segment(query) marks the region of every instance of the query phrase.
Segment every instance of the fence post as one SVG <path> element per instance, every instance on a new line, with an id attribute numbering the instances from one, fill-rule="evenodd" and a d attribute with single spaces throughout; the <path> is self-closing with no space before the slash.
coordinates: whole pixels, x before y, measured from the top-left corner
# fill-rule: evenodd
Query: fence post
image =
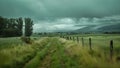
<path id="1" fill-rule="evenodd" d="M 64 36 L 64 40 L 66 37 L 67 36 Z"/>
<path id="2" fill-rule="evenodd" d="M 82 36 L 82 46 L 84 46 L 84 38 Z"/>
<path id="3" fill-rule="evenodd" d="M 64 39 L 66 39 L 66 36 L 64 36 Z"/>
<path id="4" fill-rule="evenodd" d="M 68 39 L 66 40 L 69 40 L 69 36 L 65 37 Z"/>
<path id="5" fill-rule="evenodd" d="M 60 37 L 61 38 L 62 38 L 61 34 Z"/>
<path id="6" fill-rule="evenodd" d="M 65 36 L 66 41 L 67 40 L 67 36 Z"/>
<path id="7" fill-rule="evenodd" d="M 70 35 L 69 39 L 72 40 Z"/>
<path id="8" fill-rule="evenodd" d="M 110 58 L 112 62 L 113 54 L 113 40 L 110 40 Z"/>
<path id="9" fill-rule="evenodd" d="M 92 48 L 91 45 L 92 47 L 91 42 L 91 38 L 89 38 L 89 42 L 90 50 L 92 50 Z"/>
<path id="10" fill-rule="evenodd" d="M 69 36 L 67 36 L 67 40 L 69 40 Z"/>
<path id="11" fill-rule="evenodd" d="M 77 35 L 77 41 L 79 44 L 79 37 Z"/>
<path id="12" fill-rule="evenodd" d="M 64 38 L 64 36 L 61 37 Z"/>
<path id="13" fill-rule="evenodd" d="M 73 37 L 73 41 L 75 41 L 74 35 Z"/>

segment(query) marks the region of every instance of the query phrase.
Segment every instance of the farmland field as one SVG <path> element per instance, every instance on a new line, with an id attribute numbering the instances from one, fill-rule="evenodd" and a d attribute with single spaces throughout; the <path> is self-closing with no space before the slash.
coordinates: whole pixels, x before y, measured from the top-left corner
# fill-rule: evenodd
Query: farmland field
<path id="1" fill-rule="evenodd" d="M 88 34 L 86 35 L 70 35 L 70 36 L 75 38 L 75 40 L 66 40 L 65 38 L 55 37 L 43 37 L 35 39 L 34 38 L 32 39 L 33 43 L 31 44 L 27 44 L 21 41 L 22 40 L 18 37 L 8 38 L 0 38 L 0 68 L 120 68 L 120 35 L 118 34 L 108 34 L 110 35 L 104 34 L 96 34 L 94 35 Z M 110 57 L 110 40 L 113 40 L 113 51 L 112 60 Z M 91 38 L 92 50 L 89 49 L 89 38 Z M 84 40 L 84 46 L 82 46 L 82 42 L 81 38 L 85 39 Z M 78 43 L 76 37 L 80 38 Z"/>

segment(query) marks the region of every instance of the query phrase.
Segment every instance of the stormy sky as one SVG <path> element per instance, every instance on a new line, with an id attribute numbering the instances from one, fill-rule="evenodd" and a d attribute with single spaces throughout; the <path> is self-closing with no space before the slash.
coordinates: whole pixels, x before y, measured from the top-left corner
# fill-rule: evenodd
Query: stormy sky
<path id="1" fill-rule="evenodd" d="M 96 28 L 99 27 L 106 25 L 108 25 L 120 23 L 120 0 L 0 0 L 0 16 L 11 18 L 12 17 L 29 17 L 33 19 L 34 21 L 34 32 L 45 32 L 62 31 L 67 31 L 74 30 L 87 27 L 88 26 L 96 25 Z"/>

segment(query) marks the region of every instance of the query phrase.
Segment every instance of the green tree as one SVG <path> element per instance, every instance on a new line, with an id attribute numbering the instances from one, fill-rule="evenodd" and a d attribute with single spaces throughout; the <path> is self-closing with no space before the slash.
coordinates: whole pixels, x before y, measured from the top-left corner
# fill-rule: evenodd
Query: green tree
<path id="1" fill-rule="evenodd" d="M 13 18 L 7 19 L 9 18 L 4 18 L 0 17 L 0 35 L 6 37 L 20 36 L 22 35 L 22 29 L 23 23 L 22 18 L 15 19 Z"/>
<path id="2" fill-rule="evenodd" d="M 16 18 L 17 25 L 18 35 L 21 36 L 22 35 L 23 25 L 23 21 L 21 17 L 17 19 Z"/>
<path id="3" fill-rule="evenodd" d="M 33 31 L 33 20 L 32 22 L 31 18 L 25 18 L 25 36 L 31 36 L 31 35 Z"/>
<path id="4" fill-rule="evenodd" d="M 0 35 L 2 35 L 6 26 L 5 18 L 4 18 L 0 16 Z"/>
<path id="5" fill-rule="evenodd" d="M 17 26 L 16 21 L 16 20 L 12 18 L 8 19 L 5 19 L 6 23 L 6 26 L 3 31 L 4 31 L 3 34 L 5 37 L 9 37 L 18 36 L 17 33 L 17 29 L 16 24 Z"/>

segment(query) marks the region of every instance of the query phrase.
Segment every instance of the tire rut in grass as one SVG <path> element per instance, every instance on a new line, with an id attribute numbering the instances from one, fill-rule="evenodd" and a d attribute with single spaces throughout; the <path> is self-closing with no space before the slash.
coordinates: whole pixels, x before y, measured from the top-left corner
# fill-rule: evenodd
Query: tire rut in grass
<path id="1" fill-rule="evenodd" d="M 37 55 L 23 68 L 79 68 L 78 65 L 79 67 L 78 63 L 78 59 L 77 61 L 76 57 L 72 56 L 68 56 L 70 55 L 65 52 L 65 48 L 61 42 L 58 38 L 51 38 L 49 42 L 48 41 L 48 45 L 45 46 L 44 49 L 43 49 L 37 53 Z"/>
<path id="2" fill-rule="evenodd" d="M 49 48 L 46 55 L 44 58 L 40 63 L 38 68 L 49 68 L 50 66 L 51 59 L 51 55 L 49 51 Z"/>
<path id="3" fill-rule="evenodd" d="M 58 51 L 59 49 L 58 56 L 60 56 L 60 60 L 62 65 L 62 68 L 79 68 L 79 64 L 77 56 L 71 56 L 67 53 L 65 48 L 61 42 L 61 41 L 56 42 L 58 43 L 58 49 L 59 47 Z"/>
<path id="4" fill-rule="evenodd" d="M 37 68 L 41 60 L 43 60 L 44 57 L 47 53 L 46 52 L 49 47 L 49 46 L 51 43 L 49 41 L 48 43 L 42 50 L 37 52 L 36 56 L 25 65 L 24 68 Z"/>
<path id="5" fill-rule="evenodd" d="M 38 68 L 50 68 L 51 59 L 51 55 L 54 53 L 55 49 L 54 50 L 55 47 L 51 45 L 53 45 L 53 41 L 55 40 L 51 39 L 51 43 L 47 51 L 46 50 L 46 55 L 42 61 L 40 63 Z"/>
<path id="6" fill-rule="evenodd" d="M 65 68 L 79 68 L 79 64 L 77 58 L 74 56 L 70 56 L 65 52 L 65 48 L 62 44 L 61 41 L 60 41 L 57 39 L 53 39 L 51 42 L 50 49 L 49 47 L 48 53 L 43 60 L 43 61 L 40 62 L 40 64 L 39 68 L 62 68 L 60 67 Z"/>

